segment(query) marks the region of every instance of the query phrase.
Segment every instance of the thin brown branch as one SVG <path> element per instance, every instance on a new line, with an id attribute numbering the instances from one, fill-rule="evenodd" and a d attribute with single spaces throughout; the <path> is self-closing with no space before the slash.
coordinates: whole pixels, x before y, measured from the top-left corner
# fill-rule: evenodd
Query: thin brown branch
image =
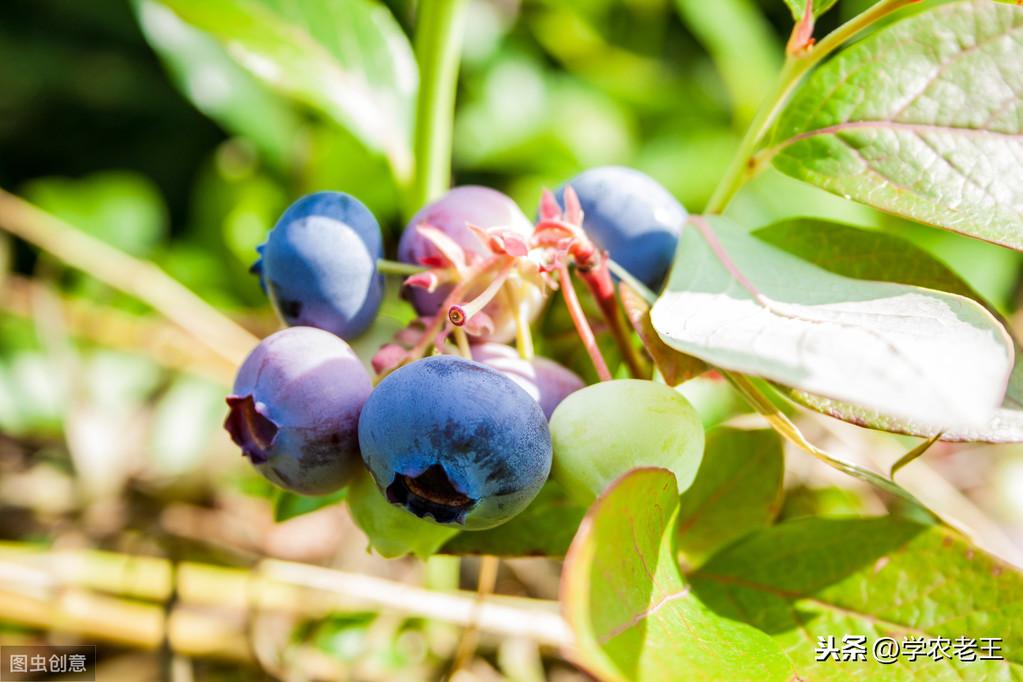
<path id="1" fill-rule="evenodd" d="M 181 563 L 174 572 L 167 559 L 82 550 L 52 552 L 18 544 L 0 544 L 0 612 L 5 620 L 48 629 L 52 623 L 67 631 L 142 647 L 162 640 L 149 618 L 162 622 L 162 602 L 176 593 L 176 607 L 186 620 L 195 614 L 221 610 L 234 612 L 241 632 L 244 614 L 256 608 L 260 613 L 281 612 L 315 618 L 334 612 L 373 609 L 466 626 L 475 622 L 480 631 L 506 637 L 523 637 L 549 647 L 567 647 L 571 636 L 555 601 L 492 595 L 482 603 L 473 591 L 437 591 L 371 576 L 278 560 L 265 560 L 253 571 L 193 563 Z M 77 607 L 80 602 L 64 603 L 63 598 L 70 593 L 82 595 L 89 605 L 87 624 Z M 44 620 L 45 609 L 70 610 L 68 619 Z M 117 625 L 130 610 L 139 628 Z M 99 598 L 98 591 L 106 592 L 113 601 L 108 603 Z M 200 655 L 190 648 L 177 649 L 181 654 Z M 173 641 L 175 616 L 169 619 Z M 107 626 L 120 628 L 104 635 Z M 222 631 L 228 625 L 217 620 Z"/>
<path id="2" fill-rule="evenodd" d="M 133 352 L 143 352 L 159 364 L 172 369 L 198 374 L 227 385 L 232 382 L 236 369 L 236 365 L 203 346 L 197 346 L 192 336 L 182 330 L 155 317 L 146 318 L 84 300 L 59 297 L 60 311 L 71 335 L 106 347 Z M 29 279 L 10 274 L 0 285 L 0 310 L 16 316 L 30 318 L 35 316 L 34 304 L 40 285 Z"/>
<path id="3" fill-rule="evenodd" d="M 68 265 L 86 272 L 97 279 L 148 304 L 179 326 L 208 348 L 233 364 L 238 365 L 258 341 L 256 337 L 218 311 L 155 265 L 138 259 L 86 234 L 67 223 L 10 193 L 0 189 L 0 228 L 50 253 Z"/>

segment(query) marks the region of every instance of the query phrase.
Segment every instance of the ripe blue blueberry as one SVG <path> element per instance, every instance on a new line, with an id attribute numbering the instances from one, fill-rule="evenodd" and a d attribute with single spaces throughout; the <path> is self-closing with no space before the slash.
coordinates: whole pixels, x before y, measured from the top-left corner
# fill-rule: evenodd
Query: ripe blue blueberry
<path id="1" fill-rule="evenodd" d="M 578 375 L 554 361 L 543 357 L 535 357 L 531 360 L 523 360 L 514 348 L 506 345 L 493 343 L 484 343 L 471 346 L 472 358 L 497 370 L 512 380 L 538 402 L 548 420 L 556 407 L 570 394 L 584 387 L 585 383 Z"/>
<path id="2" fill-rule="evenodd" d="M 253 267 L 280 318 L 289 326 L 305 325 L 320 328 L 347 339 L 356 337 L 371 324 L 380 306 L 383 290 L 383 277 L 377 270 L 377 261 L 382 255 L 382 238 L 379 225 L 372 214 L 361 202 L 347 194 L 338 192 L 318 192 L 299 199 L 287 209 L 258 250 L 261 256 Z"/>
<path id="3" fill-rule="evenodd" d="M 359 424 L 359 440 L 363 459 L 386 499 L 415 515 L 442 524 L 478 529 L 499 525 L 527 507 L 548 477 L 552 456 L 551 441 L 546 418 L 536 401 L 506 376 L 480 363 L 452 356 L 433 356 L 400 368 L 380 382 L 365 404 Z"/>
<path id="4" fill-rule="evenodd" d="M 291 327 L 267 337 L 251 352 L 239 369 L 232 394 L 226 398 L 230 411 L 224 426 L 242 452 L 265 477 L 279 486 L 301 494 L 315 495 L 330 493 L 344 486 L 361 465 L 358 447 L 358 421 L 361 410 L 372 389 L 371 377 L 350 347 L 336 335 L 311 327 Z"/>
<path id="5" fill-rule="evenodd" d="M 401 236 L 397 252 L 399 261 L 412 264 L 432 264 L 440 255 L 438 249 L 416 229 L 421 225 L 433 227 L 448 236 L 471 257 L 486 257 L 491 255 L 486 246 L 468 226 L 470 223 L 483 228 L 502 227 L 528 240 L 534 227 L 513 200 L 499 191 L 479 186 L 460 186 L 452 189 L 435 201 L 423 207 L 411 220 Z M 510 307 L 506 298 L 499 296 L 482 310 L 493 320 L 494 330 L 482 340 L 506 342 L 515 336 L 514 312 Z M 419 314 L 429 316 L 437 314 L 442 303 L 451 289 L 451 285 L 442 285 L 432 292 L 417 288 L 408 288 L 405 293 Z M 536 317 L 543 303 L 542 290 L 533 283 L 517 282 L 518 296 L 525 309 L 525 316 L 529 321 Z"/>
<path id="6" fill-rule="evenodd" d="M 687 212 L 677 200 L 658 182 L 640 171 L 618 166 L 606 166 L 586 170 L 568 182 L 578 195 L 584 214 L 583 226 L 586 233 L 618 263 L 634 276 L 655 291 L 660 288 L 672 263 L 681 228 L 687 217 Z M 557 199 L 563 203 L 564 186 L 556 192 Z"/>

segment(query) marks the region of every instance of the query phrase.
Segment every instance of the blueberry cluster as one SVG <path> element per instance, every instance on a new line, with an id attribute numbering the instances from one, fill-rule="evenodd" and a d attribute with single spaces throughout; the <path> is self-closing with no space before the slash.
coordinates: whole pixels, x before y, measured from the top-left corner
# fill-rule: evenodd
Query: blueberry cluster
<path id="1" fill-rule="evenodd" d="M 275 485 L 303 495 L 325 494 L 345 487 L 364 466 L 388 502 L 435 523 L 475 529 L 497 526 L 528 506 L 553 470 L 552 415 L 566 397 L 590 392 L 578 375 L 552 360 L 533 356 L 529 325 L 538 316 L 551 289 L 569 287 L 567 264 L 586 274 L 592 291 L 613 290 L 609 274 L 604 287 L 597 276 L 609 255 L 651 288 L 663 283 L 686 213 L 653 179 L 627 168 L 608 167 L 589 170 L 545 198 L 535 225 L 506 195 L 486 187 L 458 186 L 420 210 L 405 229 L 397 247 L 398 264 L 384 260 L 384 240 L 376 218 L 358 199 L 340 192 L 320 192 L 303 197 L 286 210 L 261 246 L 253 270 L 286 328 L 264 339 L 246 358 L 236 377 L 225 428 L 254 466 Z M 347 342 L 372 326 L 384 298 L 384 271 L 407 274 L 402 293 L 419 317 L 373 356 L 374 378 Z M 574 447 L 564 446 L 566 462 L 557 462 L 554 471 L 573 471 Z M 572 415 L 586 413 L 586 400 L 573 402 Z M 577 466 L 607 469 L 607 464 L 579 462 Z M 580 421 L 554 417 L 554 424 Z M 610 405 L 606 390 L 599 399 Z"/>

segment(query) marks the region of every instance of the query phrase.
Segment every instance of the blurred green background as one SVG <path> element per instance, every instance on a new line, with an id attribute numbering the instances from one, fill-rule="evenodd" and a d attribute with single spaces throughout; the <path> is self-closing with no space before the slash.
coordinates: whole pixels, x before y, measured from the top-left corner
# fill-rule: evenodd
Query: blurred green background
<path id="1" fill-rule="evenodd" d="M 332 189 L 353 193 L 374 210 L 393 242 L 412 208 L 388 161 L 361 132 L 300 97 L 287 96 L 241 67 L 213 37 L 186 24 L 163 4 L 141 0 L 7 0 L 0 4 L 0 186 L 134 257 L 151 261 L 259 336 L 277 327 L 249 267 L 265 234 L 288 203 L 311 190 Z M 274 526 L 268 485 L 247 469 L 220 429 L 229 368 L 139 302 L 0 232 L 0 537 L 12 552 L 22 545 L 89 547 L 246 567 L 265 555 L 326 563 L 404 578 L 422 567 L 364 557 L 365 541 L 337 509 Z M 544 187 L 554 187 L 584 168 L 604 164 L 633 165 L 660 180 L 695 214 L 705 203 L 780 64 L 792 17 L 782 0 L 472 0 L 463 50 L 454 135 L 454 182 L 486 184 L 508 192 L 530 216 Z M 1007 315 L 1016 310 L 1020 273 L 1019 254 L 944 232 L 917 227 L 846 202 L 768 171 L 742 192 L 731 211 L 748 223 L 766 224 L 784 216 L 819 215 L 901 233 L 938 255 Z M 420 626 L 364 615 L 295 626 L 273 641 L 296 642 L 328 656 L 327 669 L 370 679 L 428 679 L 447 639 Z M 945 473 L 1013 538 L 1023 537 L 1023 459 L 1011 446 L 982 461 L 979 448 L 945 448 Z M 501 591 L 549 597 L 556 587 L 557 564 L 527 562 L 502 574 Z M 811 481 L 821 492 L 791 498 L 807 509 L 871 510 L 870 491 L 841 492 L 828 477 Z M 712 422 L 731 416 L 739 408 L 717 389 L 690 391 Z M 863 0 L 844 0 L 818 22 L 817 36 L 870 4 Z M 393 28 L 411 35 L 415 3 L 389 0 Z M 545 659 L 546 675 L 579 680 L 567 665 Z M 156 671 L 167 662 L 153 656 L 132 660 L 139 670 Z M 193 0 L 198 15 L 235 2 Z M 0 636 L 32 638 L 32 628 L 0 628 Z M 211 667 L 209 679 L 232 679 L 233 667 Z M 514 679 L 530 679 L 528 671 L 511 674 L 495 658 L 492 667 Z M 114 648 L 105 663 L 114 665 L 130 655 Z M 377 41 L 369 32 L 353 40 Z"/>

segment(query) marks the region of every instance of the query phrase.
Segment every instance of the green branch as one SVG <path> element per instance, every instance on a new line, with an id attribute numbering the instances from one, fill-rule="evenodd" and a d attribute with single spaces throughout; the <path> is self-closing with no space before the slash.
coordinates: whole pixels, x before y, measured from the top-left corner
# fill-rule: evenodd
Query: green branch
<path id="1" fill-rule="evenodd" d="M 450 182 L 452 130 L 459 59 L 465 22 L 467 0 L 427 0 L 419 3 L 414 45 L 420 72 L 420 86 L 417 106 L 414 147 L 416 166 L 415 179 L 405 212 L 410 215 L 443 192 Z"/>
<path id="2" fill-rule="evenodd" d="M 759 145 L 771 129 L 784 109 L 792 92 L 806 73 L 837 49 L 880 19 L 918 0 L 883 0 L 831 32 L 815 46 L 801 53 L 788 56 L 774 88 L 765 100 L 747 131 L 733 159 L 705 208 L 706 214 L 720 214 L 726 209 L 732 198 L 756 169 L 753 159 Z"/>

